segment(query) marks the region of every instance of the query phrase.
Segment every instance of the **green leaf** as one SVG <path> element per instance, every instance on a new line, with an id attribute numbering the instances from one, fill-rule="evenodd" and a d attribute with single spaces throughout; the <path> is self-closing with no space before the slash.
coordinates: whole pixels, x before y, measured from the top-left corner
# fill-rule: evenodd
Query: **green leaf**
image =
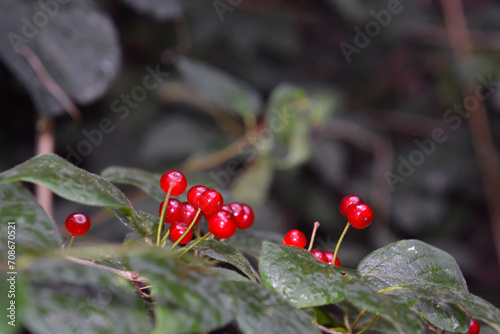
<path id="1" fill-rule="evenodd" d="M 165 198 L 165 194 L 160 185 L 161 174 L 152 173 L 139 169 L 134 168 L 116 167 L 112 166 L 107 168 L 101 172 L 101 176 L 114 183 L 121 183 L 135 186 L 146 192 L 150 196 L 159 202 L 162 202 Z"/>
<path id="2" fill-rule="evenodd" d="M 256 275 L 258 275 L 255 270 L 251 265 L 246 257 L 234 247 L 221 242 L 216 240 L 205 239 L 196 245 L 194 249 L 198 250 L 207 256 L 220 261 L 231 264 L 238 269 L 248 277 L 251 281 L 256 282 L 257 280 Z"/>
<path id="3" fill-rule="evenodd" d="M 83 204 L 97 206 L 114 208 L 116 212 L 121 212 L 126 219 L 126 225 L 131 228 L 141 231 L 136 222 L 136 214 L 131 204 L 125 195 L 117 188 L 107 180 L 97 175 L 90 173 L 71 164 L 67 161 L 56 155 L 52 154 L 48 154 L 35 157 L 0 174 L 0 184 L 19 181 L 25 181 L 43 185 L 48 188 L 56 194 L 66 199 Z"/>
<path id="4" fill-rule="evenodd" d="M 228 110 L 235 112 L 246 118 L 250 113 L 257 113 L 260 109 L 262 104 L 261 95 L 246 83 L 219 70 L 201 62 L 183 57 L 177 61 L 177 68 L 184 80 L 193 86 L 206 96 L 210 98 Z"/>
<path id="5" fill-rule="evenodd" d="M 257 284 L 242 282 L 231 282 L 231 287 L 238 298 L 236 308 L 236 322 L 244 334 L 289 334 L 320 333 L 315 327 L 313 323 L 306 313 L 297 309 L 288 301 L 273 291 Z"/>
<path id="6" fill-rule="evenodd" d="M 65 113 L 65 109 L 55 97 L 46 88 L 25 57 L 18 50 L 27 45 L 32 51 L 31 62 L 38 60 L 61 89 L 77 103 L 86 104 L 94 101 L 105 93 L 118 73 L 121 56 L 117 32 L 110 18 L 91 0 L 71 1 L 59 1 L 47 3 L 43 1 L 29 1 L 5 0 L 0 3 L 0 33 L 5 38 L 0 39 L 0 56 L 18 80 L 24 84 L 32 98 L 36 110 L 45 116 L 52 117 Z"/>
<path id="7" fill-rule="evenodd" d="M 295 247 L 279 245 L 265 241 L 262 246 L 259 263 L 259 269 L 264 285 L 276 291 L 288 299 L 300 308 L 319 306 L 338 302 L 344 299 L 343 287 L 348 273 L 343 269 L 327 265 L 320 262 L 311 254 L 305 250 Z"/>
<path id="8" fill-rule="evenodd" d="M 444 289 L 467 292 L 466 282 L 455 260 L 447 253 L 434 247 L 417 240 L 403 240 L 374 251 L 361 261 L 358 268 L 366 282 L 371 286 L 378 290 L 390 287 L 406 286 L 417 284 L 434 288 L 436 284 Z M 428 299 L 418 298 L 419 303 L 413 307 L 416 312 L 437 327 L 448 331 L 463 332 L 467 330 L 469 325 L 468 316 L 459 308 L 455 305 L 442 298 L 437 298 L 430 303 Z M 395 290 L 394 293 L 408 295 L 407 290 Z"/>
<path id="9" fill-rule="evenodd" d="M 17 183 L 0 185 L 0 217 L 2 217 L 2 223 L 0 226 L 0 234 L 6 238 L 0 245 L 0 248 L 5 255 L 8 247 L 14 247 L 18 257 L 26 253 L 35 254 L 45 251 L 61 248 L 61 238 L 59 233 L 55 224 L 27 190 Z"/>
<path id="10" fill-rule="evenodd" d="M 320 93 L 312 94 L 307 94 L 304 89 L 286 84 L 277 87 L 271 95 L 266 114 L 266 123 L 275 135 L 275 153 L 277 166 L 284 169 L 295 167 L 307 161 L 311 155 L 311 136 L 310 134 L 312 127 L 317 127 L 327 123 L 329 115 L 333 112 L 334 100 L 328 95 Z"/>
<path id="11" fill-rule="evenodd" d="M 27 285 L 19 288 L 26 289 L 29 301 L 24 320 L 24 324 L 30 332 L 39 334 L 75 332 L 86 333 L 142 333 L 151 331 L 151 320 L 145 311 L 145 303 L 140 299 L 129 281 L 109 271 L 88 266 L 61 259 L 39 259 L 19 275 L 28 281 Z"/>
<path id="12" fill-rule="evenodd" d="M 190 266 L 176 260 L 166 258 L 164 253 L 153 250 L 145 254 L 131 255 L 130 260 L 131 267 L 149 280 L 153 286 L 152 291 L 155 301 L 154 309 L 156 322 L 153 333 L 167 333 L 171 334 L 194 333 L 213 330 L 222 326 L 233 320 L 232 307 L 234 303 L 233 297 L 228 292 L 228 288 L 223 284 L 224 278 L 216 273 L 202 267 Z"/>
<path id="13" fill-rule="evenodd" d="M 382 294 L 367 286 L 357 271 L 351 269 L 332 267 L 317 260 L 314 256 L 304 249 L 264 242 L 259 263 L 259 267 L 264 285 L 269 287 L 287 298 L 297 306 L 301 308 L 325 305 L 339 302 L 345 299 L 356 306 L 381 317 L 387 321 L 401 333 L 417 333 L 421 328 L 421 324 L 418 318 L 408 310 L 416 302 Z"/>

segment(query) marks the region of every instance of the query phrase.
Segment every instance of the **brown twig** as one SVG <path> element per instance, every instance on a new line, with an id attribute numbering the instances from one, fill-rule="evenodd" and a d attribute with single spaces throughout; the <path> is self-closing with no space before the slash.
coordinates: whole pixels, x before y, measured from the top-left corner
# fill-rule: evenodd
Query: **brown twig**
<path id="1" fill-rule="evenodd" d="M 479 167 L 482 181 L 486 196 L 495 246 L 496 250 L 498 263 L 500 263 L 500 163 L 491 133 L 489 122 L 484 101 L 477 99 L 478 103 L 478 108 L 470 113 L 469 122 L 471 136 Z M 458 0 L 441 0 L 441 3 L 445 21 L 447 33 L 456 63 L 460 70 L 467 68 L 474 60 L 471 39 L 467 27 L 462 1 Z M 463 90 L 464 96 L 473 96 L 474 92 L 473 87 L 471 82 L 467 82 Z"/>
<path id="2" fill-rule="evenodd" d="M 31 48 L 24 44 L 19 47 L 19 52 L 27 61 L 44 86 L 65 109 L 70 115 L 74 119 L 79 119 L 81 114 L 76 106 L 64 91 L 55 81 L 48 72 L 45 67 L 42 63 L 39 58 Z"/>
<path id="3" fill-rule="evenodd" d="M 318 324 L 318 325 L 315 326 L 321 331 L 321 332 L 329 334 L 344 334 L 344 333 L 337 331 L 329 329 L 323 326 Z"/>
<path id="4" fill-rule="evenodd" d="M 35 127 L 36 131 L 35 142 L 35 155 L 40 155 L 44 154 L 53 153 L 55 148 L 54 127 L 54 121 L 50 118 L 42 118 L 37 121 Z M 53 215 L 53 193 L 47 187 L 37 184 L 35 186 L 35 194 L 38 202 L 50 217 L 54 216 Z"/>

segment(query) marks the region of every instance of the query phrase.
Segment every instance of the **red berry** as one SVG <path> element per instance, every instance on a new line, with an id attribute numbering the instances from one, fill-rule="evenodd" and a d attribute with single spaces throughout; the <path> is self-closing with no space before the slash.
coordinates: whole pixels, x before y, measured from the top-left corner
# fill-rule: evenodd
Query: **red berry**
<path id="1" fill-rule="evenodd" d="M 164 220 L 167 223 L 173 223 L 177 221 L 181 221 L 182 219 L 182 206 L 180 201 L 176 199 L 172 198 L 170 198 L 168 202 L 168 203 Z M 159 211 L 160 217 L 164 205 L 164 201 L 160 204 Z"/>
<path id="2" fill-rule="evenodd" d="M 235 202 L 228 205 L 232 209 L 233 215 L 238 226 L 238 228 L 242 229 L 246 229 L 250 227 L 253 223 L 254 221 L 254 215 L 253 211 L 249 205 L 238 203 Z"/>
<path id="3" fill-rule="evenodd" d="M 230 237 L 234 235 L 237 229 L 237 224 L 234 219 L 233 215 L 229 212 L 225 210 L 219 210 L 208 218 L 208 227 L 211 233 L 216 237 L 221 239 L 225 239 Z"/>
<path id="4" fill-rule="evenodd" d="M 300 248 L 304 248 L 307 242 L 306 235 L 305 237 L 304 233 L 296 229 L 289 231 L 285 236 L 282 241 L 285 245 L 298 247 Z"/>
<path id="5" fill-rule="evenodd" d="M 222 206 L 221 209 L 222 210 L 228 211 L 229 212 L 233 214 L 234 215 L 233 209 L 232 209 L 230 205 L 226 205 L 226 204 Z"/>
<path id="6" fill-rule="evenodd" d="M 184 222 L 174 222 L 174 223 L 170 225 L 170 233 L 169 235 L 171 239 L 175 242 L 183 235 L 190 225 Z M 193 235 L 193 231 L 189 229 L 189 232 L 183 237 L 179 243 L 180 244 L 185 244 L 192 240 Z"/>
<path id="7" fill-rule="evenodd" d="M 212 189 L 208 189 L 199 196 L 198 206 L 202 211 L 203 213 L 209 216 L 213 214 L 217 211 L 220 210 L 223 205 L 223 198 L 221 194 L 217 191 Z"/>
<path id="8" fill-rule="evenodd" d="M 325 256 L 323 251 L 315 249 L 310 250 L 310 252 L 319 260 L 326 263 L 327 260 Z"/>
<path id="9" fill-rule="evenodd" d="M 183 194 L 187 187 L 187 180 L 183 173 L 179 171 L 175 170 L 170 170 L 163 174 L 160 180 L 160 186 L 167 194 L 170 187 L 171 189 L 170 194 L 173 196 L 177 196 Z"/>
<path id="10" fill-rule="evenodd" d="M 75 236 L 80 236 L 86 234 L 89 230 L 91 225 L 89 217 L 83 213 L 77 212 L 70 214 L 67 218 L 65 222 L 65 227 L 69 233 Z"/>
<path id="11" fill-rule="evenodd" d="M 189 224 L 191 224 L 191 223 L 195 217 L 197 212 L 197 209 L 188 202 L 182 202 L 181 205 L 182 218 L 180 220 Z M 200 221 L 201 217 L 199 214 L 196 220 L 195 225 Z"/>
<path id="12" fill-rule="evenodd" d="M 354 228 L 361 229 L 365 228 L 370 225 L 373 219 L 373 212 L 370 206 L 363 203 L 355 205 L 349 206 L 347 210 L 347 217 L 348 221 Z"/>
<path id="13" fill-rule="evenodd" d="M 478 322 L 473 318 L 471 318 L 470 327 L 469 332 L 467 333 L 472 334 L 479 334 L 480 332 L 480 326 Z"/>
<path id="14" fill-rule="evenodd" d="M 358 196 L 354 195 L 347 195 L 349 196 L 345 196 L 341 201 L 339 206 L 341 214 L 345 216 L 347 216 L 347 210 L 349 206 L 363 203 L 362 199 Z"/>
<path id="15" fill-rule="evenodd" d="M 325 251 L 324 253 L 323 251 L 326 261 L 323 261 L 328 264 L 332 264 L 333 258 L 334 253 L 329 251 Z M 341 263 L 338 257 L 338 255 L 335 260 L 335 266 L 340 267 L 341 265 Z"/>
<path id="16" fill-rule="evenodd" d="M 199 199 L 202 193 L 206 191 L 208 188 L 202 185 L 196 185 L 192 187 L 188 191 L 187 195 L 187 199 L 189 203 L 197 209 L 199 207 L 198 204 Z"/>

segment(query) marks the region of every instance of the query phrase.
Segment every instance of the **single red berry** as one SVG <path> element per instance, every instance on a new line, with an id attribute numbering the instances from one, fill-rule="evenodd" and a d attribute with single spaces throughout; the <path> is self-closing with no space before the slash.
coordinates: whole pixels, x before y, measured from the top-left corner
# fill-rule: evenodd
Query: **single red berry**
<path id="1" fill-rule="evenodd" d="M 211 233 L 216 237 L 221 239 L 225 239 L 230 237 L 234 235 L 237 229 L 237 224 L 234 219 L 233 215 L 229 212 L 221 209 L 211 215 L 208 219 L 208 227 Z"/>
<path id="2" fill-rule="evenodd" d="M 190 204 L 197 209 L 199 208 L 198 203 L 200 197 L 202 193 L 206 191 L 208 188 L 202 185 L 196 185 L 192 187 L 188 191 L 187 195 L 187 199 Z"/>
<path id="3" fill-rule="evenodd" d="M 349 206 L 363 203 L 362 199 L 358 196 L 354 195 L 347 195 L 349 196 L 345 196 L 341 201 L 339 206 L 341 214 L 345 216 L 347 216 L 347 210 Z"/>
<path id="4" fill-rule="evenodd" d="M 332 264 L 333 258 L 334 253 L 329 251 L 325 251 L 324 253 L 323 251 L 326 261 L 323 261 L 328 264 Z M 335 260 L 335 266 L 340 267 L 341 265 L 341 263 L 338 257 L 338 255 Z"/>
<path id="5" fill-rule="evenodd" d="M 319 260 L 325 263 L 326 263 L 327 260 L 325 256 L 323 251 L 315 249 L 310 250 L 310 252 Z"/>
<path id="6" fill-rule="evenodd" d="M 361 204 L 353 205 L 349 206 L 347 210 L 347 217 L 348 221 L 354 228 L 361 229 L 365 228 L 370 225 L 373 219 L 373 212 L 370 206 L 366 204 L 362 203 Z"/>
<path id="7" fill-rule="evenodd" d="M 65 222 L 65 227 L 69 233 L 75 236 L 80 236 L 85 234 L 89 231 L 91 224 L 89 217 L 83 213 L 77 212 L 70 214 L 67 218 Z"/>
<path id="8" fill-rule="evenodd" d="M 213 214 L 217 211 L 220 210 L 223 205 L 223 198 L 221 194 L 217 191 L 212 189 L 208 189 L 199 196 L 198 206 L 202 211 L 203 213 L 209 216 Z"/>
<path id="9" fill-rule="evenodd" d="M 182 206 L 180 201 L 174 198 L 170 198 L 168 202 L 168 203 L 164 220 L 165 222 L 170 224 L 182 220 Z M 159 211 L 160 217 L 164 205 L 164 201 L 160 204 Z"/>
<path id="10" fill-rule="evenodd" d="M 181 205 L 182 218 L 180 220 L 189 224 L 191 224 L 191 223 L 195 217 L 197 212 L 197 209 L 188 202 L 182 202 Z M 195 225 L 200 221 L 201 217 L 199 214 L 196 220 Z"/>
<path id="11" fill-rule="evenodd" d="M 480 326 L 478 322 L 473 318 L 471 318 L 470 326 L 468 334 L 479 334 L 480 332 Z"/>
<path id="12" fill-rule="evenodd" d="M 248 228 L 253 224 L 254 220 L 254 213 L 250 206 L 244 204 L 233 202 L 235 203 L 230 203 L 229 206 L 232 210 L 235 220 L 238 225 L 238 228 L 242 229 L 246 229 Z"/>
<path id="13" fill-rule="evenodd" d="M 170 233 L 169 235 L 171 239 L 175 242 L 183 235 L 190 225 L 184 222 L 174 222 L 174 223 L 170 225 Z M 185 244 L 192 240 L 193 235 L 193 231 L 189 229 L 189 232 L 183 237 L 179 243 L 180 244 Z"/>
<path id="14" fill-rule="evenodd" d="M 304 248 L 307 242 L 306 235 L 305 237 L 304 233 L 296 229 L 289 231 L 285 236 L 282 241 L 285 245 L 298 247 L 300 248 Z"/>
<path id="15" fill-rule="evenodd" d="M 160 180 L 160 186 L 167 194 L 170 187 L 171 189 L 170 194 L 173 196 L 177 196 L 183 194 L 187 187 L 187 180 L 185 176 L 182 172 L 175 170 L 170 170 L 163 174 Z"/>

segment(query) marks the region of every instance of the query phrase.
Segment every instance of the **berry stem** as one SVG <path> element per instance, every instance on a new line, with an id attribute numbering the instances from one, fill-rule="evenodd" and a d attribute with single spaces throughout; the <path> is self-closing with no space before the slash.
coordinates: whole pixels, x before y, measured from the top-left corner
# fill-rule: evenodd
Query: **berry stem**
<path id="1" fill-rule="evenodd" d="M 165 243 L 166 245 L 166 240 L 168 237 L 170 233 L 170 229 L 168 229 L 164 236 L 162 238 L 160 243 L 162 248 L 163 246 L 164 248 Z"/>
<path id="2" fill-rule="evenodd" d="M 190 224 L 186 230 L 182 235 L 181 237 L 177 239 L 177 241 L 173 244 L 169 250 L 172 251 L 180 242 L 189 232 L 196 223 L 201 211 L 202 210 L 198 208 L 198 209 L 195 216 Z"/>
<path id="3" fill-rule="evenodd" d="M 169 197 L 174 184 L 170 182 L 170 186 L 167 192 L 162 209 L 158 226 L 157 237 L 156 244 L 159 248 L 160 244 L 161 238 L 161 233 L 165 217 L 167 209 Z"/>
<path id="4" fill-rule="evenodd" d="M 362 334 L 366 332 L 368 329 L 372 327 L 379 318 L 379 317 L 377 314 L 370 323 L 370 324 L 367 325 L 364 329 L 359 332 L 358 333 L 358 334 Z"/>
<path id="5" fill-rule="evenodd" d="M 361 310 L 360 312 L 354 321 L 351 326 L 351 331 L 354 330 L 355 327 L 359 321 L 366 311 L 366 309 Z"/>
<path id="6" fill-rule="evenodd" d="M 334 253 L 332 263 L 332 264 L 330 265 L 335 266 L 335 262 L 339 247 L 350 225 L 348 221 L 346 225 L 346 226 L 343 231 L 337 243 Z"/>
<path id="7" fill-rule="evenodd" d="M 66 248 L 66 253 L 67 253 L 75 237 L 75 235 L 72 235 L 70 239 Z"/>
<path id="8" fill-rule="evenodd" d="M 315 237 L 317 230 L 318 229 L 320 225 L 318 221 L 314 223 L 314 225 L 311 237 L 309 246 L 307 250 L 310 251 L 312 249 Z"/>
<path id="9" fill-rule="evenodd" d="M 202 237 L 198 239 L 193 243 L 184 249 L 183 250 L 178 256 L 178 257 L 182 257 L 185 254 L 195 246 L 199 243 L 206 238 L 211 235 L 211 232 L 209 232 Z"/>

